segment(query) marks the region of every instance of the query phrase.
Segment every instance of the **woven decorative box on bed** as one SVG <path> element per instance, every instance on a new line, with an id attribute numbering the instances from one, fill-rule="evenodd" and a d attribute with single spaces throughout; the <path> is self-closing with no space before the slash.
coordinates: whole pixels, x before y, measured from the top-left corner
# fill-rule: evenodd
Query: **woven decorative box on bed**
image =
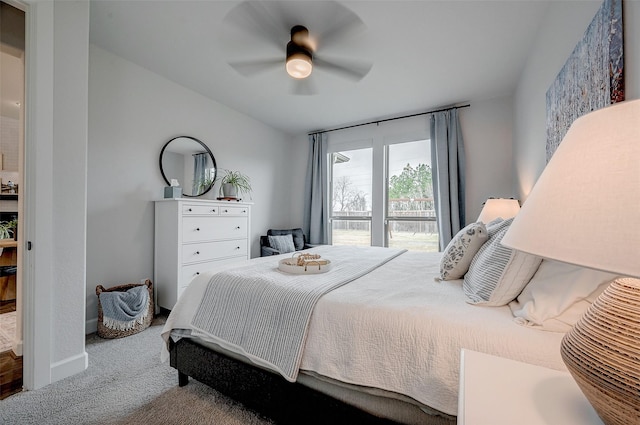
<path id="1" fill-rule="evenodd" d="M 138 283 L 124 284 L 106 289 L 101 285 L 96 286 L 96 294 L 98 297 L 98 314 L 97 335 L 103 338 L 120 338 L 132 335 L 140 332 L 149 327 L 153 319 L 154 313 L 153 289 L 153 285 L 151 281 L 147 279 L 144 284 L 142 283 Z M 136 323 L 132 328 L 125 330 L 112 329 L 104 325 L 103 311 L 100 299 L 100 294 L 103 292 L 109 292 L 116 291 L 125 292 L 132 288 L 143 285 L 147 285 L 149 291 L 148 312 L 142 323 Z"/>

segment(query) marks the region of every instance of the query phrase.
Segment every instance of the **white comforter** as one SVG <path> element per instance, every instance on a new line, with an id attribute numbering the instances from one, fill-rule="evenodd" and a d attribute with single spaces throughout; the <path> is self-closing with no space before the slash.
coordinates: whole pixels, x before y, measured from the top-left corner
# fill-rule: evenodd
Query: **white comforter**
<path id="1" fill-rule="evenodd" d="M 457 415 L 459 355 L 462 348 L 470 349 L 561 370 L 565 369 L 559 349 L 563 334 L 536 330 L 518 325 L 508 307 L 483 307 L 466 304 L 462 290 L 462 280 L 437 282 L 440 253 L 406 252 L 371 273 L 325 295 L 318 302 L 312 316 L 300 369 L 351 384 L 382 389 L 405 395 L 447 414 Z M 172 329 L 191 329 L 190 323 L 210 278 L 215 269 L 196 278 L 178 301 L 163 330 L 163 338 L 167 341 Z M 286 255 L 249 260 L 277 263 Z M 191 337 L 205 337 L 193 331 Z M 168 358 L 165 345 L 162 358 Z"/>

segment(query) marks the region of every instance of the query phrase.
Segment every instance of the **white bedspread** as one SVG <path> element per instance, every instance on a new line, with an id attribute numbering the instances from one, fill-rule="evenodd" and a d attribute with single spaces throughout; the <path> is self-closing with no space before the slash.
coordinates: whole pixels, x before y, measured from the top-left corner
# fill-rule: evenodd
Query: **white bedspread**
<path id="1" fill-rule="evenodd" d="M 483 307 L 466 304 L 462 290 L 462 280 L 435 282 L 441 253 L 407 252 L 368 274 L 323 296 L 318 302 L 311 318 L 300 370 L 308 371 L 350 384 L 378 388 L 406 395 L 424 404 L 448 414 L 456 415 L 460 349 L 466 348 L 561 370 L 565 369 L 559 349 L 563 334 L 536 330 L 515 324 L 509 307 Z M 188 329 L 210 277 L 217 271 L 213 270 L 195 279 L 179 300 L 168 319 L 162 337 L 167 341 L 172 330 Z M 277 263 L 285 255 L 249 260 Z M 193 337 L 205 337 L 196 331 L 187 332 Z M 165 345 L 162 359 L 169 358 Z"/>
<path id="2" fill-rule="evenodd" d="M 357 251 L 345 246 L 323 246 L 316 249 L 316 253 L 324 256 L 326 252 L 333 254 L 331 261 L 332 268 L 325 274 L 294 274 L 282 272 L 272 264 L 258 263 L 217 273 L 210 280 L 199 307 L 191 324 L 194 329 L 207 334 L 207 339 L 235 346 L 235 351 L 241 352 L 254 361 L 265 362 L 290 382 L 295 382 L 298 375 L 310 319 L 316 303 L 325 294 L 366 274 L 401 254 L 404 250 L 375 247 L 363 247 Z"/>

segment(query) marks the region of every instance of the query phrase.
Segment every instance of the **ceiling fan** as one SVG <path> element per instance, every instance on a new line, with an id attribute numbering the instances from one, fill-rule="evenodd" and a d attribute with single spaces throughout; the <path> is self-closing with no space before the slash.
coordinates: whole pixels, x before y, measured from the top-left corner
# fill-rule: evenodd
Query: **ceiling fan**
<path id="1" fill-rule="evenodd" d="M 237 45 L 239 37 L 229 38 L 236 42 L 233 53 L 240 58 L 228 60 L 229 65 L 242 75 L 250 77 L 279 68 L 295 81 L 293 88 L 293 94 L 312 94 L 316 92 L 313 79 L 318 78 L 315 71 L 326 72 L 351 81 L 360 81 L 372 68 L 372 62 L 357 58 L 358 52 L 347 46 L 342 49 L 344 53 L 339 56 L 335 53 L 348 41 L 358 40 L 366 26 L 355 13 L 338 3 L 331 1 L 306 1 L 302 2 L 280 1 L 244 1 L 232 9 L 223 21 L 241 34 L 246 41 L 244 45 Z M 271 51 L 280 51 L 280 54 L 264 58 L 263 52 L 256 52 L 257 45 L 264 42 L 271 44 Z M 303 23 L 308 21 L 313 22 L 313 28 L 318 28 L 313 34 Z M 260 57 L 256 59 L 246 57 L 253 54 Z"/>

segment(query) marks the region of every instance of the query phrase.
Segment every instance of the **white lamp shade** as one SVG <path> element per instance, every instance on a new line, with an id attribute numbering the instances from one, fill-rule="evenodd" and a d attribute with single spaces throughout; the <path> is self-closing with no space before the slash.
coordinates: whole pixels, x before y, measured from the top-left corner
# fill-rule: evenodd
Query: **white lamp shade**
<path id="1" fill-rule="evenodd" d="M 502 241 L 506 246 L 543 257 L 591 268 L 633 277 L 640 277 L 640 100 L 619 103 L 590 113 L 575 120 L 550 161 L 547 165 Z"/>
<path id="2" fill-rule="evenodd" d="M 486 201 L 482 210 L 477 220 L 485 224 L 486 224 L 497 218 L 501 218 L 506 220 L 516 216 L 521 208 L 517 199 L 496 198 L 491 198 Z"/>

